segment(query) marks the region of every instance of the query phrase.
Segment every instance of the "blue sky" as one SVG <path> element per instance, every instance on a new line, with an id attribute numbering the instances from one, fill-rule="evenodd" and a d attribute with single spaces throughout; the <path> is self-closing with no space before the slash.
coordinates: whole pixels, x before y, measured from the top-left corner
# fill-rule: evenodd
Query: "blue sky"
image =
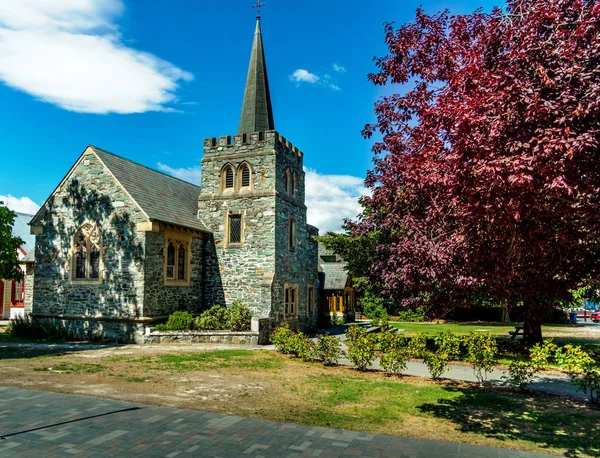
<path id="1" fill-rule="evenodd" d="M 3 165 L 0 171 L 0 198 L 16 210 L 31 212 L 47 198 L 86 146 L 90 143 L 133 160 L 198 183 L 203 138 L 236 133 L 255 22 L 252 0 L 209 2 L 194 0 L 0 0 L 0 149 Z M 262 12 L 262 27 L 277 130 L 306 153 L 308 221 L 324 230 L 338 230 L 344 217 L 354 217 L 359 210 L 356 199 L 363 190 L 362 181 L 371 163 L 370 143 L 359 135 L 364 125 L 373 120 L 372 105 L 384 91 L 389 92 L 395 88 L 376 88 L 367 81 L 367 74 L 376 70 L 371 58 L 385 54 L 383 21 L 394 21 L 399 24 L 411 21 L 419 4 L 429 13 L 448 8 L 454 13 L 468 13 L 481 6 L 488 11 L 493 3 L 483 0 L 458 2 L 377 0 L 370 2 L 354 0 L 301 1 L 267 0 Z"/>

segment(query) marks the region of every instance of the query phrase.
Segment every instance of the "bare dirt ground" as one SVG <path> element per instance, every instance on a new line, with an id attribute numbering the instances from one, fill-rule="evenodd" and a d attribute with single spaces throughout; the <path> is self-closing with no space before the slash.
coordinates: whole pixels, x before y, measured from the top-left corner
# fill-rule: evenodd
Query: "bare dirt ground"
<path id="1" fill-rule="evenodd" d="M 242 347 L 171 345 L 136 346 L 72 345 L 36 345 L 0 343 L 0 385 L 54 392 L 86 395 L 149 404 L 217 412 L 252 417 L 437 440 L 442 440 L 574 456 L 599 456 L 600 446 L 593 445 L 600 434 L 600 412 L 578 401 L 533 394 L 522 395 L 499 389 L 482 388 L 472 384 L 447 381 L 435 383 L 424 377 L 392 377 L 376 372 L 361 373 L 346 367 L 326 367 L 283 356 L 271 350 L 253 351 Z"/>

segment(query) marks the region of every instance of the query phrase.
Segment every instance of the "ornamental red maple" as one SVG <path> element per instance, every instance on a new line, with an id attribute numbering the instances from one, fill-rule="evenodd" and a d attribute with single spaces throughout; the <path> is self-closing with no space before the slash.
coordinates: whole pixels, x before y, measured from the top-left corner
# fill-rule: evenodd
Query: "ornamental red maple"
<path id="1" fill-rule="evenodd" d="M 395 297 L 414 302 L 426 296 L 429 304 L 443 308 L 460 304 L 471 291 L 482 288 L 498 301 L 523 302 L 528 310 L 525 333 L 529 342 L 541 339 L 541 326 L 550 308 L 584 280 L 599 277 L 600 258 L 600 2 L 596 0 L 509 0 L 505 8 L 453 17 L 447 11 L 430 16 L 417 9 L 415 21 L 397 28 L 387 23 L 385 29 L 389 55 L 375 60 L 380 72 L 368 76 L 375 85 L 391 84 L 398 93 L 383 97 L 375 104 L 376 123 L 365 127 L 363 136 L 382 135 L 373 148 L 375 165 L 366 178 L 373 195 L 362 199 L 365 209 L 358 222 L 346 224 L 355 236 L 377 231 L 381 241 L 368 276 Z"/>

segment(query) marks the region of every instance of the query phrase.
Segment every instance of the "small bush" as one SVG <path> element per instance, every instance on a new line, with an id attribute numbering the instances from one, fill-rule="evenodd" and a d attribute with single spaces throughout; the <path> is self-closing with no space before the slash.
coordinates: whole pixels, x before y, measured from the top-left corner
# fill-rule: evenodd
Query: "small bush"
<path id="1" fill-rule="evenodd" d="M 195 323 L 196 328 L 202 330 L 224 330 L 228 328 L 229 318 L 229 310 L 221 305 L 215 305 L 208 310 L 202 313 L 200 317 L 196 318 Z"/>
<path id="2" fill-rule="evenodd" d="M 341 355 L 341 343 L 340 339 L 334 336 L 326 335 L 318 335 L 315 351 L 317 360 L 322 361 L 326 365 L 330 366 L 333 365 L 337 365 L 339 359 Z"/>
<path id="3" fill-rule="evenodd" d="M 462 339 L 458 336 L 454 334 L 449 331 L 444 331 L 437 334 L 434 338 L 434 342 L 437 352 L 445 353 L 448 357 L 448 359 L 452 359 L 456 358 L 460 355 L 460 351 L 461 343 Z"/>
<path id="4" fill-rule="evenodd" d="M 408 349 L 409 353 L 412 358 L 423 358 L 425 355 L 427 347 L 427 338 L 426 334 L 422 332 L 418 332 L 410 341 L 408 345 Z"/>
<path id="5" fill-rule="evenodd" d="M 471 365 L 478 381 L 481 383 L 486 382 L 488 373 L 494 369 L 495 365 L 495 360 L 497 353 L 497 345 L 495 337 L 489 334 L 475 333 L 471 333 L 465 337 L 465 341 L 468 352 L 467 360 Z"/>
<path id="6" fill-rule="evenodd" d="M 416 309 L 405 309 L 398 312 L 397 316 L 397 320 L 403 322 L 422 322 L 426 321 L 425 315 L 421 307 Z"/>
<path id="7" fill-rule="evenodd" d="M 372 363 L 375 357 L 375 339 L 366 332 L 354 337 L 351 341 L 347 340 L 348 350 L 347 354 L 348 358 L 356 368 L 362 371 L 366 370 Z"/>
<path id="8" fill-rule="evenodd" d="M 162 325 L 157 325 L 156 329 L 160 331 L 187 331 L 191 330 L 194 326 L 194 318 L 189 312 L 185 311 L 177 311 L 169 315 L 168 322 Z"/>
<path id="9" fill-rule="evenodd" d="M 312 362 L 316 360 L 316 346 L 314 342 L 304 334 L 301 331 L 300 333 L 294 334 L 291 339 L 292 353 L 296 356 L 308 362 Z"/>
<path id="10" fill-rule="evenodd" d="M 240 300 L 235 300 L 229 310 L 229 315 L 228 322 L 227 326 L 229 330 L 234 331 L 247 331 L 251 329 L 251 325 L 252 315 L 250 311 L 246 305 Z"/>
<path id="11" fill-rule="evenodd" d="M 29 317 L 17 317 L 11 320 L 7 328 L 6 333 L 14 337 L 25 338 L 45 338 L 47 337 L 42 327 L 38 325 L 34 325 Z"/>
<path id="12" fill-rule="evenodd" d="M 294 351 L 294 346 L 292 340 L 295 334 L 288 328 L 284 326 L 280 326 L 274 330 L 271 336 L 271 342 L 275 347 L 279 351 L 284 354 L 292 354 Z"/>
<path id="13" fill-rule="evenodd" d="M 551 339 L 547 339 L 540 345 L 539 343 L 534 345 L 529 352 L 531 363 L 535 370 L 538 371 L 544 370 L 547 366 L 549 362 L 550 357 L 555 354 L 557 349 L 557 345 L 553 343 Z"/>
<path id="14" fill-rule="evenodd" d="M 348 326 L 345 332 L 347 342 L 351 342 L 361 336 L 363 336 L 367 334 L 366 328 L 363 327 L 359 325 L 351 325 L 349 326 Z"/>
<path id="15" fill-rule="evenodd" d="M 513 389 L 526 390 L 533 380 L 535 373 L 537 372 L 532 363 L 528 361 L 518 360 L 514 360 L 510 362 L 508 370 L 508 375 L 502 376 Z"/>
<path id="16" fill-rule="evenodd" d="M 550 357 L 557 351 L 557 346 L 553 343 L 551 339 L 546 339 L 542 345 L 537 344 L 529 350 L 530 361 L 517 360 L 511 361 L 508 371 L 508 375 L 503 377 L 508 383 L 512 387 L 516 389 L 523 390 L 527 389 L 532 382 L 536 373 L 545 369 L 548 364 Z"/>
<path id="17" fill-rule="evenodd" d="M 600 371 L 597 367 L 593 358 L 579 346 L 566 345 L 562 348 L 556 350 L 555 355 L 557 363 L 568 372 L 571 378 L 571 383 L 589 396 L 591 402 L 595 404 L 600 404 Z"/>
<path id="18" fill-rule="evenodd" d="M 410 356 L 407 344 L 407 338 L 391 333 L 387 332 L 382 334 L 380 341 L 381 354 L 380 359 L 381 366 L 384 370 L 397 375 L 406 369 L 408 360 Z"/>
<path id="19" fill-rule="evenodd" d="M 427 367 L 429 371 L 431 376 L 434 380 L 438 380 L 441 376 L 448 368 L 449 354 L 439 351 L 435 352 L 429 352 L 425 353 L 424 358 L 424 362 Z"/>

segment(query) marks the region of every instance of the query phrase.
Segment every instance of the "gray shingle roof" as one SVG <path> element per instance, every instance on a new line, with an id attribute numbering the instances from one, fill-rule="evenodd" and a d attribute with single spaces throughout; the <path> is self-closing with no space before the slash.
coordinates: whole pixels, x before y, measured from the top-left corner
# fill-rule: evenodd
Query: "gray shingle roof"
<path id="1" fill-rule="evenodd" d="M 260 22 L 260 18 L 257 18 L 256 26 L 248 72 L 238 132 L 240 134 L 262 131 L 273 130 L 275 129 L 266 65 Z"/>
<path id="2" fill-rule="evenodd" d="M 197 217 L 198 199 L 201 188 L 192 184 L 121 157 L 96 147 L 90 146 L 116 178 L 152 221 L 159 221 L 205 232 L 211 232 Z"/>
<path id="3" fill-rule="evenodd" d="M 348 276 L 348 272 L 345 270 L 346 264 L 345 262 L 336 262 L 334 263 L 320 263 L 319 265 L 322 270 L 324 274 L 324 283 L 323 290 L 343 290 L 346 284 Z"/>

